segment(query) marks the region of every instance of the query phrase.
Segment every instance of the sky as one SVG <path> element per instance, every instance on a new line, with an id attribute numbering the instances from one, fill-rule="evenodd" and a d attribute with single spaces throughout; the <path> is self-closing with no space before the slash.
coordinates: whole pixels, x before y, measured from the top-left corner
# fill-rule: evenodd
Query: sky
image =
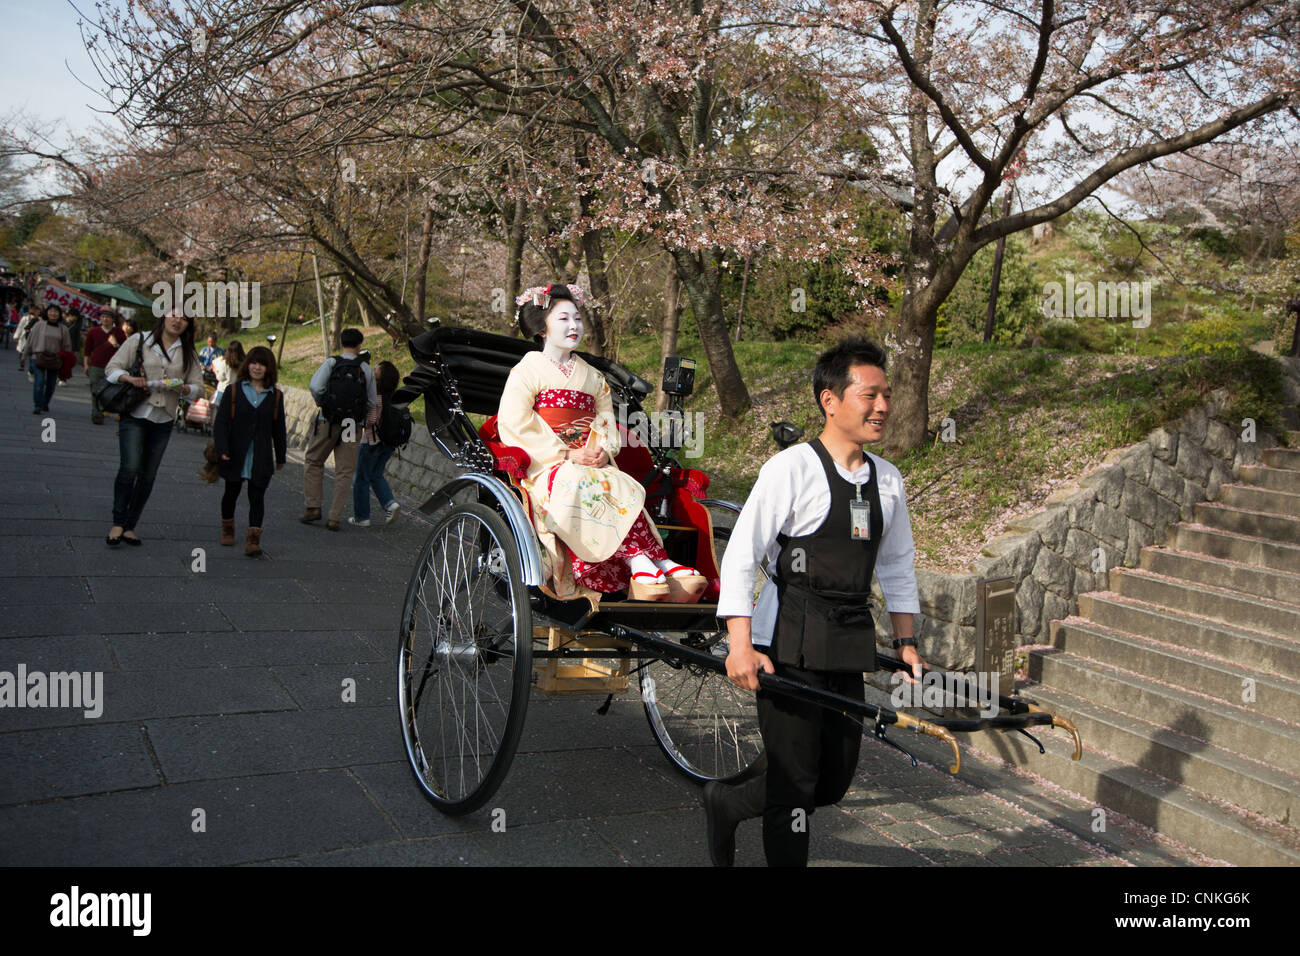
<path id="1" fill-rule="evenodd" d="M 0 117 L 10 117 L 17 111 L 25 112 L 39 121 L 60 121 L 75 134 L 86 134 L 96 122 L 104 119 L 92 107 L 107 109 L 108 102 L 92 88 L 101 82 L 87 53 L 77 23 L 83 17 L 65 0 L 0 0 L 0 35 L 4 40 L 4 54 L 0 56 Z M 78 4 L 88 17 L 95 17 L 94 0 L 78 0 Z"/>

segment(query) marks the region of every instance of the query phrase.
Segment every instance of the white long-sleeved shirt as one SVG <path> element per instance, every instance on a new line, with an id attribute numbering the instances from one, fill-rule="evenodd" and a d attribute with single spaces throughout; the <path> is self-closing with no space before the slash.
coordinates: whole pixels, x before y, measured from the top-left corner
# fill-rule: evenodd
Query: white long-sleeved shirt
<path id="1" fill-rule="evenodd" d="M 728 540 L 720 571 L 719 617 L 752 617 L 753 644 L 763 646 L 770 644 L 777 608 L 776 588 L 768 582 L 755 605 L 752 597 L 761 562 L 766 558 L 772 568 L 780 551 L 778 534 L 795 537 L 816 532 L 829 513 L 831 497 L 823 466 L 809 443 L 801 443 L 776 454 L 763 466 Z M 883 531 L 874 568 L 889 613 L 919 613 L 920 608 L 914 568 L 914 546 L 901 473 L 889 461 L 867 452 L 863 466 L 851 473 L 836 463 L 838 475 L 852 483 L 866 483 L 875 467 L 883 520 Z"/>

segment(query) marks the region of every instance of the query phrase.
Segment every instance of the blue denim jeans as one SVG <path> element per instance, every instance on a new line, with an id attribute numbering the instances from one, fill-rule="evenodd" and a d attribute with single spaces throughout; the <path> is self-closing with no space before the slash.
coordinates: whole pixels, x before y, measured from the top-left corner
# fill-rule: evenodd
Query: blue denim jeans
<path id="1" fill-rule="evenodd" d="M 353 493 L 354 515 L 358 520 L 368 520 L 370 516 L 370 492 L 372 488 L 382 507 L 386 510 L 395 499 L 388 482 L 384 476 L 384 471 L 388 462 L 395 450 L 394 446 L 382 444 L 368 444 L 363 442 L 359 448 L 352 489 Z"/>
<path id="2" fill-rule="evenodd" d="M 157 471 L 173 430 L 172 422 L 157 423 L 125 415 L 119 424 L 120 465 L 114 488 L 113 523 L 125 530 L 133 530 L 151 493 Z"/>
<path id="3" fill-rule="evenodd" d="M 34 389 L 33 393 L 34 409 L 38 410 L 47 408 L 55 391 L 57 383 L 58 369 L 46 370 L 35 367 L 33 362 L 31 369 L 34 379 Z"/>

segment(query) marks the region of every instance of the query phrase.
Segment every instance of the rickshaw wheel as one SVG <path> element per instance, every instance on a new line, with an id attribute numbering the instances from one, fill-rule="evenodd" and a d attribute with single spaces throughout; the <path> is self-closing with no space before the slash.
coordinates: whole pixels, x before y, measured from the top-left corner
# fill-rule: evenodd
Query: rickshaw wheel
<path id="1" fill-rule="evenodd" d="M 658 746 L 679 771 L 696 782 L 740 780 L 761 769 L 759 761 L 763 753 L 754 692 L 737 688 L 724 675 L 701 667 L 660 659 L 649 663 L 640 670 L 640 686 L 645 712 Z M 725 630 L 705 633 L 695 632 L 685 635 L 681 643 L 725 661 L 730 646 Z M 725 543 L 728 529 L 716 528 L 714 537 Z"/>
<path id="2" fill-rule="evenodd" d="M 754 693 L 735 687 L 724 675 L 689 664 L 674 664 L 658 659 L 640 670 L 640 685 L 645 711 L 657 744 L 673 765 L 688 778 L 701 783 L 713 780 L 733 781 L 747 777 L 763 753 Z M 727 634 L 716 632 L 707 634 L 690 633 L 682 643 L 706 651 L 721 660 L 728 654 Z"/>
<path id="3" fill-rule="evenodd" d="M 480 503 L 460 504 L 437 523 L 423 547 L 408 586 L 400 627 L 399 700 L 404 740 L 410 764 L 425 796 L 446 814 L 464 814 L 480 808 L 497 790 L 507 773 L 522 730 L 530 691 L 532 644 L 531 610 L 517 549 L 504 520 L 494 510 Z"/>

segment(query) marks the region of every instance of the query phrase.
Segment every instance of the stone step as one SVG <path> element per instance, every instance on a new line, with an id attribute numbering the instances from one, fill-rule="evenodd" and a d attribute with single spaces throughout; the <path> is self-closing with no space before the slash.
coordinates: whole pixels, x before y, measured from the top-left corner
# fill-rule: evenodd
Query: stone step
<path id="1" fill-rule="evenodd" d="M 1300 728 L 1233 703 L 1213 699 L 1104 663 L 1053 648 L 1029 650 L 1028 665 L 1030 678 L 1048 687 L 1060 689 L 1124 713 L 1140 715 L 1145 720 L 1167 726 L 1185 726 L 1194 721 L 1196 726 L 1204 729 L 1207 741 L 1218 747 L 1248 756 L 1293 775 L 1300 775 Z M 1053 623 L 1053 631 L 1067 624 L 1090 624 L 1076 617 Z"/>
<path id="2" fill-rule="evenodd" d="M 1248 485 L 1291 493 L 1300 493 L 1300 473 L 1288 470 L 1257 465 L 1243 465 L 1239 471 L 1241 482 Z"/>
<path id="3" fill-rule="evenodd" d="M 1135 600 L 1168 608 L 1178 614 L 1218 621 L 1230 626 L 1264 633 L 1282 639 L 1283 645 L 1300 652 L 1300 593 L 1289 593 L 1290 602 L 1267 600 L 1258 597 L 1238 594 L 1224 588 L 1184 581 L 1137 569 L 1113 568 L 1110 575 L 1111 590 Z M 1140 631 L 1156 639 L 1182 644 L 1176 634 L 1185 625 L 1180 619 L 1160 632 Z M 1210 653 L 1218 653 L 1199 643 L 1193 645 Z M 1217 655 L 1232 659 L 1239 659 L 1235 653 Z M 1288 675 L 1300 677 L 1300 673 L 1285 670 Z"/>
<path id="4" fill-rule="evenodd" d="M 1234 561 L 1166 548 L 1146 547 L 1141 551 L 1140 566 L 1158 574 L 1231 589 L 1238 592 L 1264 598 L 1291 602 L 1300 592 L 1300 575 L 1270 570 Z"/>
<path id="5" fill-rule="evenodd" d="M 1181 646 L 1155 641 L 1116 623 L 1114 619 L 1131 620 L 1135 607 L 1114 596 L 1099 601 L 1096 594 L 1080 597 L 1080 614 L 1091 619 L 1053 622 L 1051 645 L 1089 659 L 1110 664 L 1177 687 L 1191 690 L 1225 702 L 1242 703 L 1254 712 L 1285 721 L 1294 721 L 1300 714 L 1300 682 L 1207 655 L 1195 653 Z M 1246 704 L 1242 696 L 1253 689 L 1255 700 Z"/>
<path id="6" fill-rule="evenodd" d="M 1239 810 L 1213 802 L 1192 789 L 1086 748 L 1080 761 L 1070 759 L 1073 745 L 1056 734 L 1044 734 L 1042 738 L 1046 754 L 1041 756 L 1031 742 L 1020 735 L 1007 735 L 999 741 L 1001 756 L 1095 802 L 1098 806 L 1127 816 L 1214 857 L 1237 865 L 1266 866 L 1300 866 L 1300 850 L 1292 828 L 1268 823 Z"/>
<path id="7" fill-rule="evenodd" d="M 1300 574 L 1300 546 L 1286 544 L 1250 535 L 1231 532 L 1198 524 L 1181 523 L 1175 527 L 1171 544 L 1180 551 L 1194 552 L 1278 571 Z"/>
<path id="8" fill-rule="evenodd" d="M 1287 824 L 1300 819 L 1300 777 L 1209 743 L 1194 716 L 1167 727 L 1101 705 L 1061 690 L 1039 685 L 1025 692 L 1051 712 L 1068 716 L 1079 730 L 1086 747 L 1181 784 L 1204 794 L 1211 794 L 1237 806 L 1256 812 L 1277 823 Z"/>
<path id="9" fill-rule="evenodd" d="M 1282 469 L 1300 471 L 1300 448 L 1279 448 L 1266 449 L 1262 452 L 1261 459 L 1266 466 Z"/>
<path id="10" fill-rule="evenodd" d="M 1237 484 L 1220 485 L 1219 501 L 1232 507 L 1292 517 L 1300 517 L 1300 493 L 1288 492 Z"/>
<path id="11" fill-rule="evenodd" d="M 1195 520 L 1206 526 L 1290 544 L 1300 543 L 1300 519 L 1232 507 L 1214 502 L 1201 502 L 1194 505 Z"/>

